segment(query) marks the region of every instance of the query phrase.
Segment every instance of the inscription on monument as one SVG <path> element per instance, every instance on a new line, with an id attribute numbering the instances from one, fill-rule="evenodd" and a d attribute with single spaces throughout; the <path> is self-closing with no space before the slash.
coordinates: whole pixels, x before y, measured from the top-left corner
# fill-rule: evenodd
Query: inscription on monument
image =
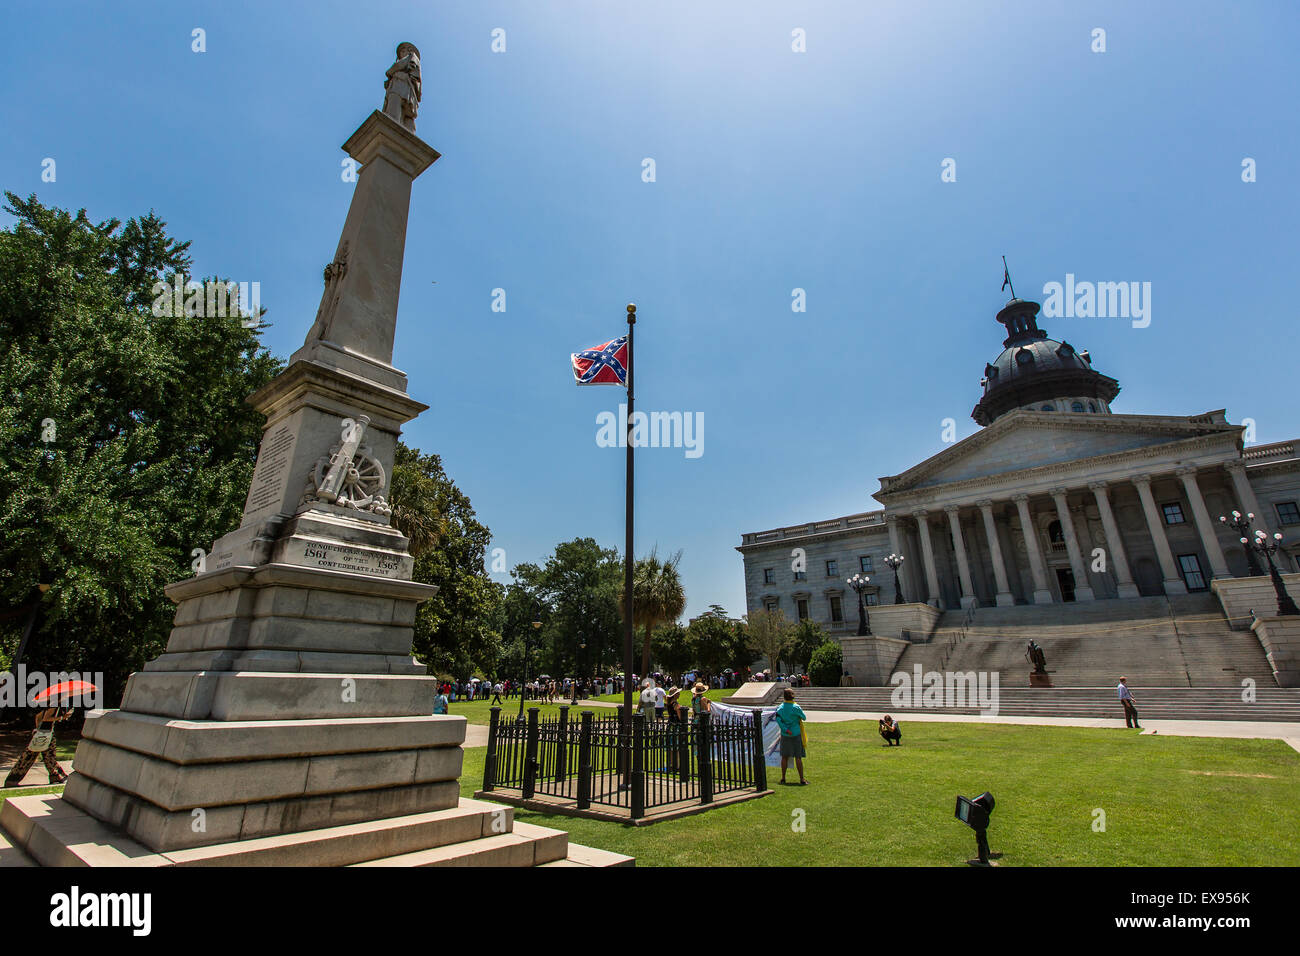
<path id="1" fill-rule="evenodd" d="M 278 505 L 285 485 L 286 473 L 290 463 L 290 454 L 296 438 L 293 430 L 288 423 L 284 423 L 266 436 L 257 462 L 245 509 L 245 519 Z"/>
<path id="2" fill-rule="evenodd" d="M 299 559 L 289 558 L 291 562 L 302 566 L 400 579 L 404 578 L 403 571 L 403 556 L 317 540 L 302 542 L 302 553 Z"/>

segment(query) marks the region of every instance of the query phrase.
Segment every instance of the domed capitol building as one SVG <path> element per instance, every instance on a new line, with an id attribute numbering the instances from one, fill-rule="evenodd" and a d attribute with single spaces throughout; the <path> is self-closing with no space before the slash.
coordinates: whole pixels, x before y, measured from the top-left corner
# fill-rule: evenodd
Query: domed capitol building
<path id="1" fill-rule="evenodd" d="M 1004 671 L 1003 679 L 1025 686 L 1024 642 L 1042 638 L 1057 686 L 1116 683 L 1118 666 L 1166 687 L 1234 683 L 1249 675 L 1275 687 L 1299 685 L 1297 617 L 1281 615 L 1267 557 L 1242 547 L 1241 532 L 1218 519 L 1249 513 L 1278 547 L 1272 558 L 1292 596 L 1300 590 L 1300 465 L 1294 440 L 1246 447 L 1244 426 L 1228 423 L 1223 409 L 1185 416 L 1114 413 L 1120 382 L 1095 368 L 1089 352 L 1050 337 L 1038 324 L 1039 303 L 1013 298 L 995 317 L 1005 330 L 1001 353 L 983 369 L 983 394 L 970 414 L 981 430 L 898 475 L 880 478 L 879 509 L 787 527 L 744 533 L 738 549 L 743 556 L 748 611 L 782 610 L 787 617 L 817 621 L 842 644 L 846 669 L 857 685 L 885 684 L 896 667 L 970 664 Z M 869 635 L 859 635 L 858 597 L 846 580 L 856 573 L 868 575 Z M 885 558 L 902 555 L 896 577 Z M 1103 634 L 1125 643 L 1105 646 Z"/>

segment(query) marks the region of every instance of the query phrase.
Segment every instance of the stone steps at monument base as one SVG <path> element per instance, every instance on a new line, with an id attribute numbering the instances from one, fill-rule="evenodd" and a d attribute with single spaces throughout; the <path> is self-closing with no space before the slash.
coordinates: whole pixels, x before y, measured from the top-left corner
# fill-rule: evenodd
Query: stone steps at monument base
<path id="1" fill-rule="evenodd" d="M 569 843 L 567 833 L 516 821 L 511 832 L 486 836 L 466 843 L 410 852 L 353 864 L 359 867 L 421 867 L 444 866 L 498 867 L 556 866 L 573 867 L 613 867 L 634 866 L 634 858 L 600 849 Z"/>
<path id="2" fill-rule="evenodd" d="M 13 867 L 33 867 L 37 866 L 36 862 L 23 850 L 10 842 L 4 832 L 0 829 L 0 868 Z"/>
<path id="3" fill-rule="evenodd" d="M 0 830 L 9 846 L 41 866 L 330 866 L 353 865 L 534 865 L 568 858 L 567 833 L 515 822 L 512 809 L 493 803 L 467 799 L 451 809 L 163 853 L 155 852 L 53 795 L 12 798 L 0 810 Z M 23 865 L 22 857 L 6 852 L 15 865 Z M 589 859 L 579 852 L 574 859 Z"/>
<path id="4" fill-rule="evenodd" d="M 1231 688 L 1196 689 L 1172 687 L 1148 687 L 1134 685 L 1140 717 L 1146 719 L 1260 721 L 1300 722 L 1300 689 L 1259 688 L 1254 704 L 1242 702 L 1239 689 Z M 997 713 L 1001 715 L 1094 718 L 1119 718 L 1123 715 L 1112 685 L 1087 688 L 999 688 Z M 886 713 L 926 712 L 933 713 L 979 714 L 977 707 L 923 707 L 899 706 L 891 700 L 894 687 L 874 688 L 804 688 L 796 691 L 799 704 L 807 711 Z"/>
<path id="5" fill-rule="evenodd" d="M 630 867 L 635 865 L 635 858 L 602 849 L 569 843 L 568 854 L 564 859 L 541 864 L 547 867 Z"/>

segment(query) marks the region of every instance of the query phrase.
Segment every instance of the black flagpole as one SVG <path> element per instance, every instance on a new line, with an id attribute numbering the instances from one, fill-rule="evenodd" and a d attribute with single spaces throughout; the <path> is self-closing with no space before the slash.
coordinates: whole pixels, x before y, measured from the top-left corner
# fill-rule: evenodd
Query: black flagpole
<path id="1" fill-rule="evenodd" d="M 634 489 L 633 424 L 634 397 L 633 378 L 633 341 L 636 318 L 636 304 L 628 304 L 627 309 L 628 338 L 627 393 L 626 478 L 625 598 L 624 647 L 625 684 L 624 691 L 624 725 L 630 734 L 633 691 L 634 618 L 633 613 L 634 567 L 634 534 L 633 511 Z"/>

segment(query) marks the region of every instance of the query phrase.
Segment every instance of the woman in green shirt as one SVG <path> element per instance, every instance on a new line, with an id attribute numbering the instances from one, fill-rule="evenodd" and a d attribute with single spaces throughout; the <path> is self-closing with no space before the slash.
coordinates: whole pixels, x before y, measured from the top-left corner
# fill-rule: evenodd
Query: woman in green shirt
<path id="1" fill-rule="evenodd" d="M 781 734 L 780 743 L 782 784 L 786 783 L 786 775 L 789 758 L 794 757 L 800 778 L 799 785 L 806 785 L 803 763 L 805 752 L 802 735 L 802 723 L 807 717 L 795 701 L 793 689 L 787 688 L 784 692 L 784 701 L 777 710 L 775 715 Z"/>

